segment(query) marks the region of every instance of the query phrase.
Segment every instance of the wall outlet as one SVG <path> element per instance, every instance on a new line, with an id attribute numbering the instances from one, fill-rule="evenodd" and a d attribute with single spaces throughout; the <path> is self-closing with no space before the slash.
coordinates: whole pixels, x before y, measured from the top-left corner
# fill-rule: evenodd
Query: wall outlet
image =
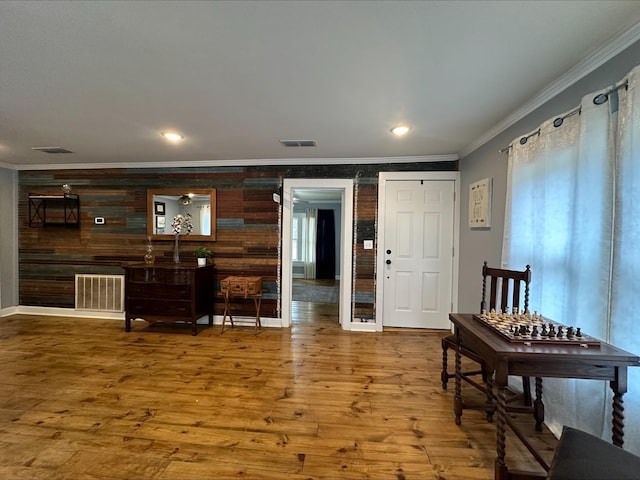
<path id="1" fill-rule="evenodd" d="M 105 220 L 104 217 L 95 217 L 94 219 L 94 223 L 97 225 L 103 225 L 105 224 Z"/>
<path id="2" fill-rule="evenodd" d="M 373 240 L 364 240 L 363 244 L 364 248 L 364 249 L 368 250 L 369 249 L 373 249 Z"/>

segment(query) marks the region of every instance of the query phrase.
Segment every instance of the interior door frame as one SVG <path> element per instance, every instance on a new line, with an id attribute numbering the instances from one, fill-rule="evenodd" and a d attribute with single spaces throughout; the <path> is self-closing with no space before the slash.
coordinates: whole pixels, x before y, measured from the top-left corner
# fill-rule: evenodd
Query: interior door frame
<path id="1" fill-rule="evenodd" d="M 291 323 L 292 277 L 292 234 L 293 200 L 292 191 L 306 188 L 315 190 L 320 189 L 342 190 L 341 215 L 341 236 L 340 240 L 341 258 L 340 267 L 339 322 L 343 329 L 350 329 L 352 313 L 351 297 L 352 291 L 353 249 L 353 196 L 354 188 L 352 179 L 307 179 L 284 179 L 282 195 L 282 258 L 281 295 L 281 319 L 282 327 L 289 327 Z"/>
<path id="2" fill-rule="evenodd" d="M 375 279 L 376 291 L 376 322 L 376 331 L 383 331 L 384 283 L 383 279 L 385 254 L 384 249 L 385 216 L 386 206 L 386 181 L 454 181 L 453 237 L 452 268 L 452 293 L 451 312 L 457 311 L 458 300 L 459 242 L 460 214 L 460 191 L 460 176 L 459 172 L 440 171 L 442 172 L 380 172 L 378 186 L 378 209 L 377 234 L 376 271 Z"/>

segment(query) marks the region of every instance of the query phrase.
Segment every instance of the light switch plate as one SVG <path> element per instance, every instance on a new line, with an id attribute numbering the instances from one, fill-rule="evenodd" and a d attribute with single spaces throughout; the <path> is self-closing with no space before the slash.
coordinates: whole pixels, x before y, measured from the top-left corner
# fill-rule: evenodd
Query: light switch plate
<path id="1" fill-rule="evenodd" d="M 364 240 L 363 245 L 365 250 L 366 249 L 373 249 L 373 240 Z"/>

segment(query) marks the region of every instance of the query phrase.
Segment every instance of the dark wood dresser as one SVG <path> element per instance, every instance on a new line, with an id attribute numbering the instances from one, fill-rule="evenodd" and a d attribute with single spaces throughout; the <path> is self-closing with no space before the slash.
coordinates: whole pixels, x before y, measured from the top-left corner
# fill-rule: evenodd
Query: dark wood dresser
<path id="1" fill-rule="evenodd" d="M 208 315 L 209 319 L 209 326 L 213 326 L 214 300 L 215 296 L 214 287 L 214 265 L 199 266 L 195 264 L 179 263 L 159 263 L 148 265 L 144 263 L 124 265 L 125 275 L 125 331 L 130 332 L 132 319 L 141 318 L 150 323 L 160 322 L 183 322 L 192 323 L 192 335 L 197 335 L 197 320 L 203 316 Z"/>

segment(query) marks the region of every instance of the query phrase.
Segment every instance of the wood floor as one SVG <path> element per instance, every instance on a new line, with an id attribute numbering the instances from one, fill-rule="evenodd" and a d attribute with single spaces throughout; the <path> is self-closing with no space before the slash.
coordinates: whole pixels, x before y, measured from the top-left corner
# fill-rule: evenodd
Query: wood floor
<path id="1" fill-rule="evenodd" d="M 133 323 L 131 333 L 125 333 L 122 321 L 17 315 L 0 319 L 0 479 L 7 479 L 270 479 L 409 479 L 472 480 L 492 479 L 495 454 L 495 429 L 479 411 L 465 410 L 461 427 L 455 425 L 452 410 L 453 389 L 442 391 L 439 377 L 441 361 L 440 333 L 398 329 L 376 334 L 341 331 L 337 319 L 336 304 L 295 303 L 292 329 L 265 328 L 255 337 L 251 327 L 237 327 L 220 335 L 220 327 L 203 328 L 194 338 L 188 326 Z M 508 437 L 508 464 L 524 468 L 536 466 L 515 438 Z M 550 433 L 536 434 L 530 429 L 551 456 L 556 441 Z"/>

